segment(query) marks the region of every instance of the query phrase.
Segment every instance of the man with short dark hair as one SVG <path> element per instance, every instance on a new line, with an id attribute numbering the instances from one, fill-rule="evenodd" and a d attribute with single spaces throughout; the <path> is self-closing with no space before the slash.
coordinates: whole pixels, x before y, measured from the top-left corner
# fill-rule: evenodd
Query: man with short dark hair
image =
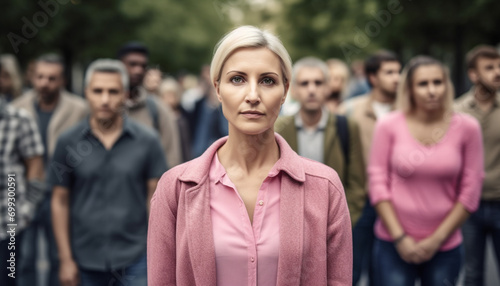
<path id="1" fill-rule="evenodd" d="M 104 59 L 93 62 L 87 70 L 85 82 L 85 94 L 91 108 L 91 115 L 60 136 L 50 167 L 49 183 L 54 186 L 52 198 L 52 217 L 61 265 L 59 276 L 62 285 L 79 285 L 83 286 L 102 285 L 143 286 L 147 284 L 146 269 L 146 247 L 149 204 L 160 176 L 166 171 L 167 167 L 158 135 L 153 129 L 129 119 L 124 113 L 124 106 L 128 91 L 128 75 L 125 67 L 120 61 Z"/>
<path id="2" fill-rule="evenodd" d="M 130 78 L 129 95 L 126 105 L 130 118 L 155 129 L 159 134 L 169 168 L 182 163 L 180 141 L 180 137 L 173 111 L 159 100 L 156 96 L 149 94 L 143 86 L 143 80 L 146 74 L 149 57 L 149 51 L 146 46 L 136 42 L 131 42 L 121 47 L 118 51 L 117 58 L 125 64 Z"/>
<path id="3" fill-rule="evenodd" d="M 400 76 L 401 65 L 397 57 L 394 53 L 386 51 L 379 51 L 366 59 L 365 64 L 365 73 L 372 91 L 367 94 L 350 99 L 344 102 L 339 108 L 339 113 L 347 115 L 351 119 L 358 123 L 361 140 L 363 146 L 362 151 L 365 164 L 367 164 L 376 121 L 393 110 L 396 98 L 396 94 Z M 356 285 L 360 279 L 362 272 L 367 271 L 371 286 L 372 282 L 371 256 L 374 239 L 373 229 L 376 217 L 376 214 L 368 199 L 368 190 L 366 185 L 365 193 L 366 201 L 361 217 L 353 230 L 353 285 Z"/>
<path id="4" fill-rule="evenodd" d="M 462 228 L 464 238 L 465 256 L 465 285 L 484 286 L 484 268 L 486 241 L 488 237 L 492 239 L 499 271 L 500 272 L 500 146 L 500 130 L 498 126 L 500 119 L 500 53 L 494 47 L 481 45 L 471 50 L 466 57 L 468 74 L 473 86 L 470 91 L 461 96 L 456 102 L 456 110 L 467 113 L 475 117 L 480 122 L 482 129 L 485 157 L 485 178 L 483 183 L 482 194 L 479 209 L 471 215 Z"/>
<path id="5" fill-rule="evenodd" d="M 365 200 L 364 188 L 365 184 L 365 172 L 362 158 L 358 127 L 354 122 L 342 116 L 337 116 L 329 112 L 325 105 L 329 91 L 328 84 L 329 76 L 328 65 L 317 58 L 309 57 L 297 61 L 293 67 L 291 89 L 300 105 L 300 111 L 294 116 L 279 117 L 275 125 L 275 131 L 279 133 L 299 155 L 323 163 L 337 171 L 344 187 L 352 224 L 355 224 L 361 213 Z"/>
<path id="6" fill-rule="evenodd" d="M 13 106 L 24 109 L 37 121 L 44 147 L 46 151 L 43 159 L 46 172 L 48 162 L 53 154 L 57 138 L 63 132 L 85 117 L 88 113 L 88 108 L 85 101 L 80 97 L 64 90 L 64 64 L 60 56 L 53 54 L 48 54 L 40 56 L 35 63 L 33 81 L 34 88 L 12 102 Z M 34 220 L 27 229 L 23 241 L 23 262 L 18 269 L 24 274 L 19 279 L 20 285 L 34 286 L 42 280 L 37 275 L 37 256 L 39 245 L 40 228 L 42 228 L 47 242 L 48 255 L 50 264 L 49 273 L 49 285 L 58 285 L 57 273 L 58 263 L 57 255 L 50 217 L 50 190 L 42 204 L 41 204 Z"/>

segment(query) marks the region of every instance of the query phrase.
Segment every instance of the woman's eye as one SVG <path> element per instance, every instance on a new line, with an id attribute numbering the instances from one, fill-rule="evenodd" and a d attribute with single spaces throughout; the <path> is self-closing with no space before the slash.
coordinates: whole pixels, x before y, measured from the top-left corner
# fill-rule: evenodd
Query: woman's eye
<path id="1" fill-rule="evenodd" d="M 275 83 L 275 80 L 271 78 L 264 78 L 262 81 L 263 84 L 267 85 L 271 85 Z"/>
<path id="2" fill-rule="evenodd" d="M 234 76 L 236 77 L 233 77 L 229 80 L 233 83 L 238 83 L 236 84 L 241 83 L 243 82 L 243 78 L 239 76 Z"/>

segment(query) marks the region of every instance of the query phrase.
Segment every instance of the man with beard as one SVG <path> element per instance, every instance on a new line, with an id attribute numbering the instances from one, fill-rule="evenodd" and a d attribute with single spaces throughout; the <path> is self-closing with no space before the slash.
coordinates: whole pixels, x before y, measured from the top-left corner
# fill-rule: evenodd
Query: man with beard
<path id="1" fill-rule="evenodd" d="M 366 165 L 369 153 L 376 121 L 388 113 L 393 110 L 400 76 L 401 65 L 396 55 L 391 52 L 385 51 L 380 51 L 369 57 L 365 62 L 365 73 L 371 88 L 370 93 L 345 101 L 339 108 L 339 113 L 345 114 L 350 118 L 356 121 L 359 127 L 360 135 L 363 148 L 363 157 Z M 356 285 L 363 271 L 368 271 L 370 283 L 373 283 L 372 279 L 371 256 L 374 239 L 373 229 L 376 217 L 375 211 L 368 200 L 368 191 L 366 187 L 366 202 L 361 217 L 353 229 L 353 285 Z"/>
<path id="2" fill-rule="evenodd" d="M 52 217 L 61 265 L 59 272 L 60 283 L 65 286 L 112 285 L 143 286 L 147 285 L 146 268 L 146 249 L 148 218 L 150 201 L 160 177 L 167 169 L 165 159 L 158 135 L 153 129 L 136 122 L 124 114 L 123 106 L 126 100 L 128 91 L 128 78 L 126 68 L 119 60 L 101 59 L 93 62 L 87 70 L 85 80 L 85 94 L 91 110 L 91 115 L 74 126 L 60 136 L 50 165 L 49 182 L 53 186 L 52 207 Z"/>
<path id="3" fill-rule="evenodd" d="M 85 117 L 88 113 L 87 103 L 80 97 L 64 90 L 64 63 L 58 55 L 48 54 L 40 57 L 36 61 L 33 79 L 34 88 L 12 102 L 13 106 L 25 109 L 37 121 L 45 151 L 44 157 L 44 168 L 46 173 L 48 163 L 54 151 L 56 141 L 61 133 Z M 20 266 L 20 277 L 19 281 L 21 285 L 36 285 L 40 279 L 36 277 L 36 258 L 38 251 L 38 240 L 40 227 L 47 238 L 48 253 L 50 265 L 49 274 L 49 285 L 58 285 L 57 272 L 58 262 L 57 255 L 50 217 L 50 191 L 47 195 L 38 210 L 34 220 L 26 230 L 22 244 L 23 250 L 22 254 L 24 263 Z"/>
<path id="4" fill-rule="evenodd" d="M 129 117 L 143 124 L 153 128 L 159 133 L 164 152 L 166 156 L 167 162 L 170 168 L 180 164 L 182 160 L 181 156 L 180 137 L 173 111 L 167 106 L 160 102 L 156 95 L 149 94 L 143 86 L 143 82 L 147 69 L 149 54 L 148 48 L 139 43 L 131 42 L 121 47 L 117 54 L 118 59 L 124 63 L 128 72 L 130 81 L 129 92 L 129 96 L 126 102 L 126 107 Z"/>
<path id="5" fill-rule="evenodd" d="M 456 102 L 456 110 L 467 113 L 475 117 L 480 122 L 482 129 L 484 149 L 485 177 L 483 184 L 482 193 L 479 209 L 471 215 L 462 228 L 464 238 L 465 256 L 465 278 L 464 285 L 484 285 L 484 268 L 486 241 L 487 237 L 491 238 L 494 246 L 497 263 L 500 263 L 500 143 L 500 130 L 498 126 L 500 119 L 500 53 L 492 46 L 478 46 L 470 51 L 466 57 L 469 78 L 473 84 L 471 90 L 460 97 Z"/>

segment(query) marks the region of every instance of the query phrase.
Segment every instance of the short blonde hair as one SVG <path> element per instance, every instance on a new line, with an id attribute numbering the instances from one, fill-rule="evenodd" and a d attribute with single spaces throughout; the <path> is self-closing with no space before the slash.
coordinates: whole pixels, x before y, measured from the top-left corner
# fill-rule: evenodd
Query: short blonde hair
<path id="1" fill-rule="evenodd" d="M 224 36 L 218 43 L 215 48 L 215 50 L 210 67 L 210 78 L 213 84 L 220 81 L 221 73 L 226 60 L 237 50 L 241 48 L 256 48 L 263 47 L 268 49 L 277 55 L 280 60 L 283 77 L 283 81 L 285 84 L 290 83 L 292 67 L 292 61 L 287 51 L 278 37 L 268 31 L 252 26 L 242 26 L 233 30 Z"/>
<path id="2" fill-rule="evenodd" d="M 410 60 L 403 70 L 400 83 L 398 87 L 396 102 L 396 108 L 406 113 L 413 111 L 415 106 L 412 93 L 413 77 L 417 68 L 424 66 L 439 66 L 443 72 L 446 89 L 446 92 L 444 102 L 444 112 L 447 113 L 453 109 L 454 88 L 450 78 L 450 74 L 448 68 L 439 61 L 433 58 L 426 56 L 416 56 Z"/>

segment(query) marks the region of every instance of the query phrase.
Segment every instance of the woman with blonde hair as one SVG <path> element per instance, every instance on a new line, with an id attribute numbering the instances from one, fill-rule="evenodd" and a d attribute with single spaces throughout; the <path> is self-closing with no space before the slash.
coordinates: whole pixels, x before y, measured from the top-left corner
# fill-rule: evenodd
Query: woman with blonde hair
<path id="1" fill-rule="evenodd" d="M 352 281 L 352 243 L 349 214 L 342 185 L 335 171 L 327 166 L 298 156 L 281 136 L 275 133 L 273 127 L 289 88 L 292 64 L 288 53 L 277 37 L 270 33 L 251 26 L 242 26 L 227 34 L 217 45 L 211 66 L 210 76 L 229 126 L 229 135 L 215 142 L 200 157 L 172 169 L 164 174 L 152 199 L 148 241 L 148 284 L 154 285 L 350 285 Z"/>
<path id="2" fill-rule="evenodd" d="M 452 112 L 453 88 L 447 68 L 437 60 L 424 56 L 418 56 L 410 61 L 403 72 L 396 103 L 398 110 L 379 120 L 376 126 L 368 169 L 370 198 L 379 216 L 375 226 L 376 239 L 373 252 L 374 278 L 375 285 L 413 285 L 418 278 L 422 285 L 456 285 L 462 260 L 462 238 L 459 228 L 470 214 L 476 210 L 478 206 L 483 175 L 483 156 L 481 132 L 478 122 L 470 116 Z"/>
<path id="3" fill-rule="evenodd" d="M 22 94 L 22 78 L 21 73 L 18 62 L 14 55 L 9 54 L 5 54 L 0 56 L 0 64 L 2 67 L 0 74 L 0 95 L 5 96 L 6 100 L 10 102 L 18 97 Z"/>

